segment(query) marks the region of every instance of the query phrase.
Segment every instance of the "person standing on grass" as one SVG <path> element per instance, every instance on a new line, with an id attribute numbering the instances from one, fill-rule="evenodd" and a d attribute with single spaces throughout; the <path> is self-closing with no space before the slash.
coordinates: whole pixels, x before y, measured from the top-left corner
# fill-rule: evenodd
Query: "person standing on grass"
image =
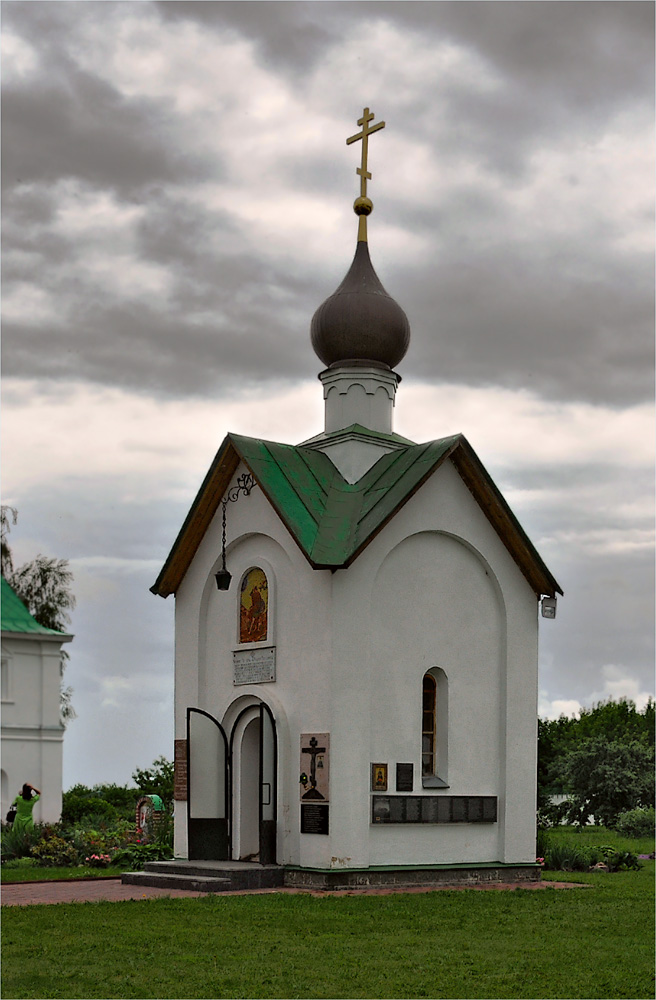
<path id="1" fill-rule="evenodd" d="M 34 829 L 33 812 L 33 807 L 39 799 L 41 792 L 31 785 L 25 782 L 21 792 L 14 801 L 16 808 L 16 815 L 13 824 L 13 830 L 17 829 L 30 830 Z"/>

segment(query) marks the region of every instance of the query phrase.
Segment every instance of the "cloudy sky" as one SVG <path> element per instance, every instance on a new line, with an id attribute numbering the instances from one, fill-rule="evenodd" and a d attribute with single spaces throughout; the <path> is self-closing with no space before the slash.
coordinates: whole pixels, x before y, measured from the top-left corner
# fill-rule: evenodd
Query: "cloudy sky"
<path id="1" fill-rule="evenodd" d="M 78 602 L 68 675 L 78 715 L 66 734 L 64 784 L 129 780 L 133 769 L 172 752 L 173 604 L 148 593 L 211 460 L 227 430 L 296 443 L 322 430 L 321 367 L 308 342 L 311 315 L 342 278 L 354 254 L 359 147 L 345 146 L 366 104 L 387 124 L 370 142 L 370 250 L 378 275 L 408 314 L 413 334 L 396 406 L 396 430 L 418 441 L 463 431 L 487 466 L 565 592 L 555 621 L 541 623 L 540 713 L 551 716 L 609 696 L 634 697 L 641 706 L 653 689 L 653 4 L 640 2 L 105 2 L 12 2 L 3 3 L 3 270 L 4 500 L 20 510 L 11 538 L 17 564 L 41 552 L 71 560 Z"/>

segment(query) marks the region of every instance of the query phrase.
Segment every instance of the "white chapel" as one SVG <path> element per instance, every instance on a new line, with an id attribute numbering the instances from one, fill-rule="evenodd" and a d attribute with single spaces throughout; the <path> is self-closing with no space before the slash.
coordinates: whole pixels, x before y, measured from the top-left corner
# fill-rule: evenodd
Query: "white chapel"
<path id="1" fill-rule="evenodd" d="M 400 379 L 396 369 L 409 348 L 410 328 L 404 311 L 385 291 L 371 264 L 367 234 L 368 137 L 384 126 L 366 108 L 351 142 L 362 141 L 357 245 L 353 262 L 340 287 L 317 309 L 311 324 L 311 343 L 321 363 L 326 427 L 313 438 L 294 446 L 229 433 L 222 443 L 155 584 L 154 594 L 175 597 L 175 857 L 277 869 L 279 884 L 324 886 L 539 877 L 535 859 L 538 632 L 539 613 L 552 618 L 560 589 L 467 440 L 461 434 L 418 444 L 394 433 L 393 416 Z"/>

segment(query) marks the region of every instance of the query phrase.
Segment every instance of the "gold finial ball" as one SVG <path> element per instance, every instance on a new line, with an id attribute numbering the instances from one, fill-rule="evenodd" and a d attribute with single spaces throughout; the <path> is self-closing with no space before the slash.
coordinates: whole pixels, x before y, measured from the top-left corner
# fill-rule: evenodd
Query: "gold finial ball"
<path id="1" fill-rule="evenodd" d="M 360 196 L 354 202 L 353 208 L 356 215 L 362 215 L 366 216 L 370 214 L 373 208 L 373 202 L 368 197 Z"/>

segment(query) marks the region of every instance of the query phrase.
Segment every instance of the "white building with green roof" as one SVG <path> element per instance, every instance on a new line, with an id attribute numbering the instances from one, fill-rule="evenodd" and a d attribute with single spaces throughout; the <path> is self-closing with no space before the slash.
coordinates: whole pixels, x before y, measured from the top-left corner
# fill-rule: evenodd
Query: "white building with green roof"
<path id="1" fill-rule="evenodd" d="M 36 621 L 3 577 L 1 581 L 1 689 L 2 711 L 1 736 L 1 794 L 3 819 L 11 803 L 26 782 L 41 790 L 41 797 L 34 810 L 35 822 L 57 822 L 61 816 L 62 800 L 62 767 L 64 728 L 60 712 L 61 653 L 63 644 L 71 641 L 74 636 L 44 627 Z"/>
<path id="2" fill-rule="evenodd" d="M 175 678 L 176 854 L 193 862 L 257 863 L 283 869 L 285 884 L 335 886 L 540 877 L 535 861 L 538 641 L 539 614 L 553 618 L 559 587 L 466 438 L 462 434 L 416 444 L 393 432 L 393 413 L 400 376 L 394 370 L 409 348 L 410 328 L 404 312 L 384 290 L 370 262 L 365 219 L 373 206 L 363 192 L 353 206 L 360 219 L 355 257 L 343 283 L 317 310 L 311 324 L 312 345 L 324 367 L 319 374 L 325 402 L 325 430 L 297 446 L 227 434 L 152 590 L 176 601 Z M 362 117 L 363 138 L 372 115 Z"/>

